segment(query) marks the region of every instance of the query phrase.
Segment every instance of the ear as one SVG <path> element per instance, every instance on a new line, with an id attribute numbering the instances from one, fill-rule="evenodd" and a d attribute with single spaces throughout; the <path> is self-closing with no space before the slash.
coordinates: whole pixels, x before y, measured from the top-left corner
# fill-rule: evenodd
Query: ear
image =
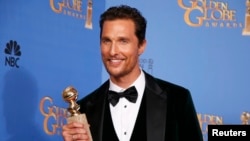
<path id="1" fill-rule="evenodd" d="M 141 53 L 142 55 L 146 47 L 147 41 L 145 40 L 143 40 L 142 44 L 139 45 L 139 49 L 138 54 L 140 57 Z"/>

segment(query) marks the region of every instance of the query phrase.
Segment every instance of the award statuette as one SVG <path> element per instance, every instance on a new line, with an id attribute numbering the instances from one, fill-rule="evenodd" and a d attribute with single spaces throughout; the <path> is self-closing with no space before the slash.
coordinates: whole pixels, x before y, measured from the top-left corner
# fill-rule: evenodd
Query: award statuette
<path id="1" fill-rule="evenodd" d="M 243 33 L 241 34 L 246 35 L 250 35 L 250 0 L 246 0 L 246 7 L 245 22 L 245 26 L 243 30 Z"/>
<path id="2" fill-rule="evenodd" d="M 242 124 L 244 125 L 248 125 L 248 121 L 250 120 L 250 112 L 243 112 L 241 116 Z"/>
<path id="3" fill-rule="evenodd" d="M 91 131 L 90 133 L 90 131 L 88 122 L 85 114 L 83 112 L 82 114 L 79 112 L 80 106 L 76 103 L 78 95 L 78 93 L 76 89 L 74 87 L 70 86 L 68 87 L 63 91 L 62 96 L 65 101 L 69 103 L 69 107 L 67 109 L 70 114 L 69 118 L 68 116 L 67 118 L 67 122 L 70 123 L 74 121 L 79 122 L 84 124 L 85 129 L 87 129 L 87 132 L 90 139 L 90 141 L 92 141 Z"/>
<path id="4" fill-rule="evenodd" d="M 92 0 L 88 0 L 87 9 L 86 19 L 85 23 L 85 27 L 89 29 L 92 29 L 92 14 L 93 6 L 92 8 L 93 3 Z"/>

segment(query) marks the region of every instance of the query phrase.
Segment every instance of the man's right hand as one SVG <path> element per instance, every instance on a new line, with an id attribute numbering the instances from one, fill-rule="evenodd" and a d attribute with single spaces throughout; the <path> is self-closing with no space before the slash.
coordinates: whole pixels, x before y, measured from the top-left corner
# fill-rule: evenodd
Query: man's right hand
<path id="1" fill-rule="evenodd" d="M 71 123 L 64 125 L 62 129 L 62 134 L 64 141 L 89 141 L 89 137 L 90 138 L 87 133 L 87 128 L 89 127 L 84 127 L 84 124 L 76 122 L 71 122 Z"/>

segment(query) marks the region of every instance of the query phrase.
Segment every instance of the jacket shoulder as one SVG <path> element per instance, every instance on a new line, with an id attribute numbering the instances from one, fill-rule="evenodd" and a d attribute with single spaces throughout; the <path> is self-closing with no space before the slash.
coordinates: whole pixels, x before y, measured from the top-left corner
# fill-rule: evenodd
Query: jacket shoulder
<path id="1" fill-rule="evenodd" d="M 77 103 L 80 105 L 81 109 L 80 107 L 80 112 L 84 112 L 86 109 L 84 108 L 92 105 L 96 103 L 102 103 L 102 102 L 105 98 L 105 94 L 107 91 L 109 87 L 109 83 L 108 80 L 105 82 L 99 87 L 77 101 Z"/>

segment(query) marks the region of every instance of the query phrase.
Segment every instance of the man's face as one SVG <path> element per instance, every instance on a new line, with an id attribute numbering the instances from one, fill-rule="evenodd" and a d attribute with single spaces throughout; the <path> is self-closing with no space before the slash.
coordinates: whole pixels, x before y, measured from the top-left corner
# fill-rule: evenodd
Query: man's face
<path id="1" fill-rule="evenodd" d="M 118 19 L 120 20 L 105 21 L 103 25 L 103 28 L 101 36 L 101 51 L 103 63 L 111 77 L 116 78 L 121 78 L 123 77 L 136 75 L 139 69 L 139 65 L 138 61 L 139 55 L 143 53 L 145 46 L 145 42 L 141 45 L 139 45 L 138 39 L 135 34 L 135 26 L 132 20 L 122 19 Z"/>

